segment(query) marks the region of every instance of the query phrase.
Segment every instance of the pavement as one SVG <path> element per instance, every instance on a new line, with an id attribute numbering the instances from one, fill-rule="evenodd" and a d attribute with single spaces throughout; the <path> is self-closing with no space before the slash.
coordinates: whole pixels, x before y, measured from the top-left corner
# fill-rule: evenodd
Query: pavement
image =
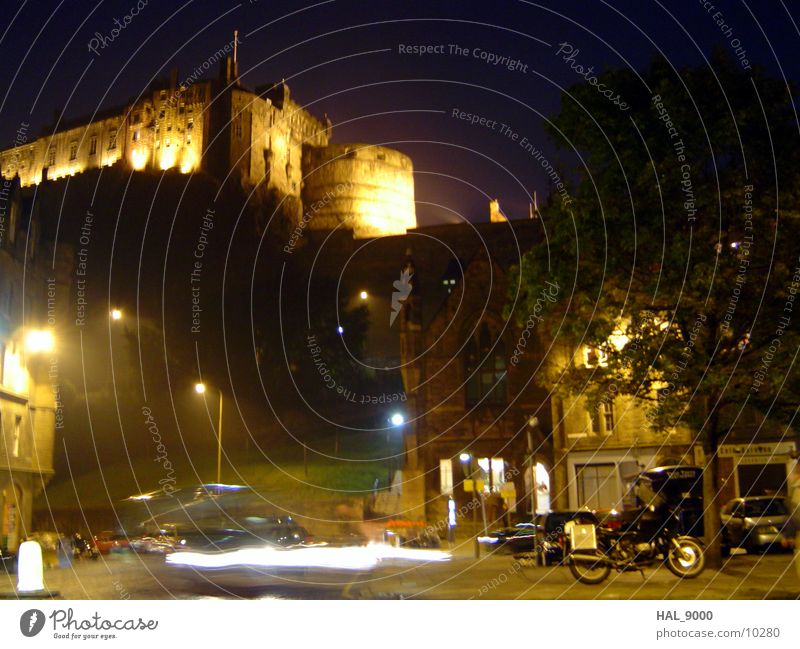
<path id="1" fill-rule="evenodd" d="M 45 588 L 59 592 L 60 599 L 179 599 L 224 598 L 335 599 L 345 598 L 415 599 L 800 599 L 800 580 L 796 574 L 791 553 L 760 555 L 737 554 L 726 560 L 720 571 L 707 570 L 694 580 L 680 580 L 663 567 L 621 574 L 613 573 L 607 581 L 597 586 L 588 586 L 576 582 L 567 568 L 562 566 L 534 567 L 522 565 L 509 554 L 492 553 L 475 560 L 469 543 L 453 550 L 453 558 L 448 562 L 395 565 L 363 573 L 348 573 L 345 578 L 328 571 L 306 571 L 280 574 L 252 569 L 200 574 L 193 570 L 166 565 L 162 556 L 140 555 L 129 552 L 76 562 L 70 568 L 49 568 L 45 570 Z M 0 574 L 0 597 L 15 598 L 15 575 Z"/>

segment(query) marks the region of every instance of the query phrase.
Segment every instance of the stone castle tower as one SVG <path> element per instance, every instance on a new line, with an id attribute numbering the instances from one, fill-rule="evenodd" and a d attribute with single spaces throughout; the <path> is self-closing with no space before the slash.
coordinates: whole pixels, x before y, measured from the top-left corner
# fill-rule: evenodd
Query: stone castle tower
<path id="1" fill-rule="evenodd" d="M 217 52 L 221 72 L 216 80 L 199 80 L 191 76 L 179 82 L 177 70 L 126 105 L 96 113 L 89 119 L 66 121 L 56 115 L 54 123 L 34 140 L 18 134 L 13 147 L 0 151 L 0 173 L 8 180 L 18 177 L 22 187 L 71 176 L 87 170 L 117 165 L 135 171 L 157 173 L 171 169 L 182 173 L 205 172 L 225 182 L 236 181 L 248 190 L 255 187 L 302 200 L 302 217 L 309 229 L 332 229 L 340 226 L 352 230 L 356 238 L 401 234 L 416 226 L 412 160 L 390 148 L 363 144 L 329 144 L 333 129 L 329 119 L 320 120 L 291 99 L 289 87 L 283 81 L 250 89 L 241 84 L 238 73 L 237 40 L 235 36 L 232 56 L 228 55 L 229 46 Z"/>

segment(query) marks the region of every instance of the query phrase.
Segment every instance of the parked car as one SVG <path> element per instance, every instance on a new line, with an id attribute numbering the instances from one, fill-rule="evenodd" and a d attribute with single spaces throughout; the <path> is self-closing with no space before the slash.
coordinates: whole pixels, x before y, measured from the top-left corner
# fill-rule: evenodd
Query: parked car
<path id="1" fill-rule="evenodd" d="M 599 521 L 596 515 L 587 509 L 577 511 L 552 511 L 546 514 L 537 515 L 534 522 L 522 522 L 512 527 L 492 532 L 486 537 L 481 537 L 482 543 L 517 554 L 534 552 L 534 527 L 547 564 L 560 562 L 564 555 L 564 549 L 567 537 L 564 532 L 564 525 L 569 521 L 598 525 Z"/>
<path id="2" fill-rule="evenodd" d="M 728 553 L 732 547 L 743 547 L 750 553 L 764 552 L 772 548 L 781 547 L 783 543 L 791 543 L 791 535 L 783 535 L 789 521 L 789 511 L 783 498 L 776 496 L 758 496 L 732 499 L 721 509 L 722 528 L 721 532 L 723 552 Z"/>
<path id="3" fill-rule="evenodd" d="M 129 542 L 126 536 L 110 531 L 103 531 L 93 537 L 94 544 L 98 551 L 103 555 L 126 551 L 130 549 Z"/>

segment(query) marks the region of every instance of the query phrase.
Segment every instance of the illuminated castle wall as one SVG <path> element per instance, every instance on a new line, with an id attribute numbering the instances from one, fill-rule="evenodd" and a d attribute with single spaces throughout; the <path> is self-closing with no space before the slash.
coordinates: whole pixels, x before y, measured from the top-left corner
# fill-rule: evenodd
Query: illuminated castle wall
<path id="1" fill-rule="evenodd" d="M 277 194 L 302 199 L 305 207 L 342 182 L 348 186 L 347 192 L 336 194 L 307 225 L 312 229 L 332 229 L 341 223 L 359 238 L 401 233 L 416 226 L 411 159 L 386 147 L 349 144 L 328 145 L 332 130 L 331 121 L 318 119 L 291 99 L 289 89 L 284 82 L 249 90 L 239 83 L 236 61 L 229 57 L 222 62 L 220 78 L 181 85 L 176 72 L 131 104 L 76 123 L 61 123 L 33 141 L 19 134 L 14 147 L 0 152 L 0 172 L 6 180 L 18 176 L 23 187 L 118 163 L 131 170 L 157 172 L 172 169 L 185 173 L 203 171 L 225 181 L 238 181 L 248 189 L 258 185 Z"/>
<path id="2" fill-rule="evenodd" d="M 303 154 L 303 169 L 307 174 L 302 194 L 304 206 L 312 206 L 314 214 L 308 225 L 319 229 L 334 229 L 340 224 L 353 230 L 356 238 L 376 237 L 387 234 L 404 234 L 407 229 L 416 227 L 413 175 L 413 166 L 410 158 L 397 151 L 384 147 L 365 144 L 336 144 L 323 147 L 305 147 Z"/>

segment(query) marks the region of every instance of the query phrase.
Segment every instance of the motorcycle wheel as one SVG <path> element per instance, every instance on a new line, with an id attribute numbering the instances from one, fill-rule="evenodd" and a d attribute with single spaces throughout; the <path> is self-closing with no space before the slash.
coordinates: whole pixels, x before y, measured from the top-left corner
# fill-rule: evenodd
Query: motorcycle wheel
<path id="1" fill-rule="evenodd" d="M 679 537 L 677 540 L 679 547 L 671 547 L 667 556 L 666 564 L 669 570 L 678 577 L 685 579 L 690 579 L 698 576 L 703 572 L 705 565 L 705 555 L 702 545 L 695 539 L 688 537 Z"/>
<path id="2" fill-rule="evenodd" d="M 576 561 L 573 559 L 569 559 L 569 567 L 570 571 L 576 580 L 582 583 L 590 585 L 595 585 L 603 582 L 610 574 L 611 568 L 605 560 L 601 560 L 598 555 L 598 561 Z"/>

